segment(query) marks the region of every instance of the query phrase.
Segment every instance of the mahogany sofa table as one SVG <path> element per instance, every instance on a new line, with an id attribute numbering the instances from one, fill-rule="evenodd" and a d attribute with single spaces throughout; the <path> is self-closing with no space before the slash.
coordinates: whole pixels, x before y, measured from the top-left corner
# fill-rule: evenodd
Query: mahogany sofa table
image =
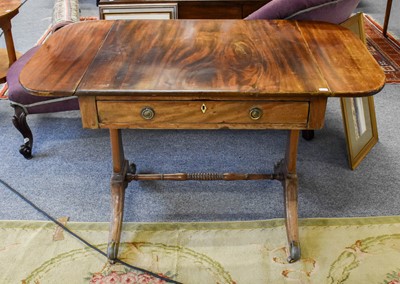
<path id="1" fill-rule="evenodd" d="M 287 236 L 289 244 L 289 262 L 300 259 L 297 207 L 298 185 L 296 171 L 297 146 L 300 129 L 319 129 L 323 126 L 327 97 L 344 97 L 367 96 L 377 93 L 385 83 L 384 74 L 361 41 L 348 30 L 339 26 L 324 23 L 288 21 L 200 20 L 139 20 L 135 21 L 91 21 L 69 25 L 53 35 L 40 49 L 22 71 L 20 78 L 21 84 L 34 95 L 79 96 L 83 127 L 95 129 L 108 128 L 110 132 L 113 170 L 111 181 L 112 215 L 107 256 L 114 261 L 117 257 L 123 219 L 124 193 L 128 183 L 133 180 L 230 180 L 275 179 L 283 183 Z M 134 165 L 130 166 L 124 155 L 120 129 L 141 129 L 285 129 L 289 132 L 285 157 L 275 167 L 274 173 L 268 174 L 207 173 L 149 174 L 137 174 Z"/>

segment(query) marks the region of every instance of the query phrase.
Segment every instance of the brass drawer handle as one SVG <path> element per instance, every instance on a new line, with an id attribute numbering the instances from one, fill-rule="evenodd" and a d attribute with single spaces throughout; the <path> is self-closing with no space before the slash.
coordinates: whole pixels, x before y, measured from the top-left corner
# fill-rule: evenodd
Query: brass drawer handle
<path id="1" fill-rule="evenodd" d="M 153 119 L 153 118 L 155 115 L 155 111 L 150 107 L 144 107 L 141 111 L 141 115 L 145 120 L 149 120 Z"/>
<path id="2" fill-rule="evenodd" d="M 250 109 L 249 114 L 250 118 L 253 120 L 257 120 L 261 118 L 263 114 L 263 112 L 260 108 L 256 107 L 254 107 Z"/>

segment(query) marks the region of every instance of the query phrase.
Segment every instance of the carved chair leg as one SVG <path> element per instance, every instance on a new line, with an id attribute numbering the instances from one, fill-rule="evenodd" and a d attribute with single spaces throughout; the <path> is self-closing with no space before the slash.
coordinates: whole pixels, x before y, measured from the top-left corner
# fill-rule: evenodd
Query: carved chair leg
<path id="1" fill-rule="evenodd" d="M 19 152 L 27 159 L 31 159 L 32 158 L 33 136 L 31 131 L 27 123 L 26 118 L 27 114 L 23 108 L 17 105 L 10 105 L 13 107 L 15 112 L 12 121 L 17 130 L 21 133 L 24 139 L 24 144 L 20 146 Z"/>

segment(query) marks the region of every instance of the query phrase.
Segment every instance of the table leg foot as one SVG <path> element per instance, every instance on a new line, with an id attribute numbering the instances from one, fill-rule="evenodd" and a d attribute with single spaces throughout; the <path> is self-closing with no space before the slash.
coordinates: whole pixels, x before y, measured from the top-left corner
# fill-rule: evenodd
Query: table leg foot
<path id="1" fill-rule="evenodd" d="M 285 209 L 285 216 L 287 236 L 289 245 L 289 253 L 290 255 L 288 259 L 289 262 L 294 262 L 300 259 L 299 233 L 298 230 L 298 194 L 297 175 L 288 175 L 283 182 L 284 189 Z"/>
<path id="2" fill-rule="evenodd" d="M 122 178 L 118 175 L 114 175 L 111 182 L 111 188 L 112 210 L 112 217 L 110 225 L 110 231 L 107 252 L 107 256 L 110 261 L 114 261 L 118 255 L 118 251 L 120 240 L 122 227 L 124 206 L 124 200 L 125 194 L 126 182 L 122 180 L 116 181 L 116 179 Z"/>
<path id="3" fill-rule="evenodd" d="M 301 251 L 299 242 L 293 241 L 289 244 L 289 254 L 288 259 L 287 259 L 289 263 L 292 263 L 298 261 L 301 257 Z"/>
<path id="4" fill-rule="evenodd" d="M 128 172 L 132 170 L 128 162 L 124 157 L 123 145 L 122 144 L 121 130 L 117 129 L 110 129 L 111 146 L 112 150 L 113 166 L 113 174 L 111 178 L 111 194 L 112 216 L 110 225 L 109 238 L 107 252 L 107 256 L 110 262 L 115 262 L 118 256 L 118 250 L 120 242 L 123 218 L 125 191 L 128 184 L 126 177 Z"/>
<path id="5" fill-rule="evenodd" d="M 110 232 L 108 245 L 107 252 L 107 256 L 110 263 L 114 263 L 118 256 L 118 252 L 119 248 L 121 232 L 122 228 L 123 218 L 124 203 L 125 191 L 128 183 L 126 180 L 126 173 L 130 173 L 134 174 L 136 171 L 136 165 L 132 163 L 128 165 L 128 161 L 124 160 L 122 173 L 115 173 L 111 179 L 111 185 L 112 207 L 112 220 L 110 226 Z"/>
<path id="6" fill-rule="evenodd" d="M 291 263 L 295 262 L 300 259 L 301 255 L 299 242 L 298 221 L 298 190 L 297 175 L 293 174 L 285 174 L 284 170 L 286 162 L 282 161 L 276 165 L 275 169 L 275 173 L 284 175 L 282 182 L 284 193 L 285 215 L 285 222 L 288 241 L 289 247 L 289 253 L 288 262 Z"/>
<path id="7" fill-rule="evenodd" d="M 107 257 L 109 261 L 111 264 L 115 264 L 115 260 L 117 259 L 118 253 L 118 245 L 114 242 L 109 242 L 108 244 L 107 253 Z"/>
<path id="8" fill-rule="evenodd" d="M 297 175 L 288 175 L 283 182 L 285 201 L 285 212 L 286 230 L 289 246 L 289 254 L 288 261 L 291 263 L 296 261 L 300 259 L 299 231 L 298 220 L 298 212 L 297 214 L 298 207 L 298 203 L 297 199 L 298 194 L 297 185 Z"/>
<path id="9" fill-rule="evenodd" d="M 301 255 L 299 241 L 298 216 L 298 180 L 296 172 L 296 164 L 297 148 L 299 135 L 299 131 L 292 131 L 289 133 L 286 157 L 275 166 L 275 174 L 280 175 L 284 193 L 285 219 L 287 237 L 289 246 L 289 254 L 288 261 L 291 263 L 300 259 Z"/>

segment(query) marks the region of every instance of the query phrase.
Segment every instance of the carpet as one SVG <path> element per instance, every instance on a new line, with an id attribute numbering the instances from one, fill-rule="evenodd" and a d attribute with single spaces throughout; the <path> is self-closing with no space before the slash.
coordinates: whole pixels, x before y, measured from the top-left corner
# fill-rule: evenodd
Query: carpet
<path id="1" fill-rule="evenodd" d="M 286 238 L 285 228 L 281 219 L 261 221 L 197 223 L 124 223 L 119 256 L 123 261 L 183 283 L 231 283 L 366 283 L 399 283 L 400 279 L 400 216 L 384 217 L 326 219 L 300 219 L 300 234 L 302 253 L 302 260 L 292 264 L 287 263 Z M 141 271 L 129 269 L 119 264 L 112 265 L 107 262 L 106 258 L 51 223 L 42 221 L 0 221 L 0 283 L 167 283 Z M 108 233 L 108 223 L 67 223 L 69 228 L 105 252 Z"/>
<path id="2" fill-rule="evenodd" d="M 385 73 L 387 83 L 400 83 L 400 43 L 392 36 L 388 32 L 388 38 L 384 37 L 382 33 L 382 27 L 368 15 L 365 15 L 365 30 L 367 42 L 367 46 L 370 52 L 383 69 Z"/>

